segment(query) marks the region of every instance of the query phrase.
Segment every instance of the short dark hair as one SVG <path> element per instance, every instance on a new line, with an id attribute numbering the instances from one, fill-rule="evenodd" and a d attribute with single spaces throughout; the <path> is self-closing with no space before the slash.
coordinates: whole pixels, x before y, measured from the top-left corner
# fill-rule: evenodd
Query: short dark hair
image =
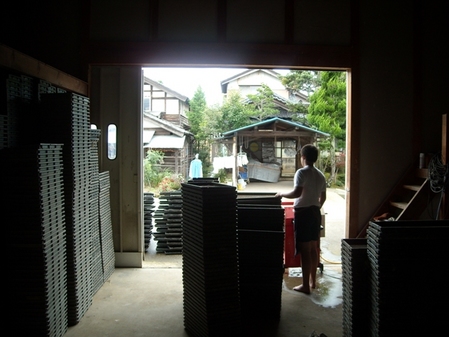
<path id="1" fill-rule="evenodd" d="M 303 156 L 305 157 L 307 162 L 311 162 L 314 163 L 317 161 L 318 157 L 318 150 L 314 145 L 310 144 L 305 144 L 301 149 L 301 156 Z"/>

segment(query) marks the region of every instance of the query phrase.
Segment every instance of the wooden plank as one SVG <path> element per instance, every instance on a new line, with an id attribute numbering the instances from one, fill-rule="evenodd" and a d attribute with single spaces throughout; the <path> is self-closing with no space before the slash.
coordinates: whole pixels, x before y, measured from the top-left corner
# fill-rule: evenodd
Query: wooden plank
<path id="1" fill-rule="evenodd" d="M 447 118 L 447 114 L 442 115 L 442 162 L 445 166 L 446 165 L 449 158 L 449 152 L 448 154 L 449 148 L 448 143 L 449 139 L 448 135 Z"/>
<path id="2" fill-rule="evenodd" d="M 442 163 L 444 165 L 448 165 L 449 153 L 448 154 L 449 148 L 448 143 L 449 139 L 448 135 L 447 118 L 447 114 L 443 114 L 442 119 L 442 147 L 441 151 Z M 442 197 L 442 201 L 440 210 L 439 219 L 443 220 L 444 219 L 449 219 L 449 204 L 448 206 L 449 199 L 446 192 L 445 191 Z"/>
<path id="3" fill-rule="evenodd" d="M 397 208 L 405 210 L 408 204 L 404 202 L 396 202 L 390 201 L 390 205 Z"/>
<path id="4" fill-rule="evenodd" d="M 110 41 L 90 41 L 89 47 L 88 63 L 97 65 L 102 64 L 138 64 L 144 66 L 220 66 L 224 65 L 234 67 L 275 67 L 280 65 L 299 66 L 306 69 L 322 68 L 327 69 L 331 68 L 345 70 L 351 68 L 354 58 L 354 50 L 349 46 L 296 45 L 289 45 L 257 43 L 246 44 L 238 43 L 168 42 L 156 41 L 132 42 Z"/>
<path id="5" fill-rule="evenodd" d="M 415 191 L 419 191 L 419 190 L 421 186 L 417 185 L 403 185 L 404 188 L 410 190 Z"/>
<path id="6" fill-rule="evenodd" d="M 31 57 L 24 54 L 4 45 L 0 44 L 0 65 L 20 72 L 24 74 L 44 80 L 58 87 L 87 97 L 88 95 L 88 85 L 87 83 L 54 68 Z"/>

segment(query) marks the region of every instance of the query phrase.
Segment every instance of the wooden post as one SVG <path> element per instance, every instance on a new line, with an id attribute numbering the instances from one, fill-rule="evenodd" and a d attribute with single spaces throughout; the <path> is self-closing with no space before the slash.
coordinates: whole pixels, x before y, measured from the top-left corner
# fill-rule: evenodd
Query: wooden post
<path id="1" fill-rule="evenodd" d="M 442 164 L 444 165 L 448 165 L 449 153 L 449 148 L 448 143 L 449 139 L 448 135 L 447 114 L 443 114 L 442 119 L 442 152 L 441 150 Z M 442 202 L 440 210 L 439 218 L 442 220 L 443 219 L 449 219 L 449 208 L 448 203 L 449 199 L 447 196 L 447 192 L 444 190 L 442 198 Z M 447 181 L 446 184 L 447 186 Z"/>
<path id="2" fill-rule="evenodd" d="M 233 138 L 233 151 L 232 151 L 234 158 L 234 163 L 232 169 L 232 182 L 233 186 L 237 186 L 237 173 L 236 169 L 237 163 L 237 144 L 238 138 L 239 137 L 235 136 Z"/>

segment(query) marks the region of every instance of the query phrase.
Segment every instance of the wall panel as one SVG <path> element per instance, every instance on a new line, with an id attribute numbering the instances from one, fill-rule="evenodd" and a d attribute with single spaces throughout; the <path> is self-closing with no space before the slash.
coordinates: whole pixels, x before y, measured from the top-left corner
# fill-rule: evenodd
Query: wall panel
<path id="1" fill-rule="evenodd" d="M 109 171 L 111 183 L 110 191 L 111 199 L 111 211 L 114 239 L 114 247 L 116 254 L 116 266 L 140 267 L 142 263 L 143 245 L 142 207 L 143 187 L 141 183 L 143 166 L 142 133 L 136 130 L 142 130 L 142 97 L 143 93 L 142 80 L 142 71 L 140 67 L 109 67 L 93 67 L 91 73 L 91 86 L 95 96 L 91 103 L 91 112 L 92 120 L 103 132 L 99 143 L 101 160 L 101 171 Z M 107 158 L 107 127 L 109 123 L 117 124 L 117 157 L 114 161 Z"/>

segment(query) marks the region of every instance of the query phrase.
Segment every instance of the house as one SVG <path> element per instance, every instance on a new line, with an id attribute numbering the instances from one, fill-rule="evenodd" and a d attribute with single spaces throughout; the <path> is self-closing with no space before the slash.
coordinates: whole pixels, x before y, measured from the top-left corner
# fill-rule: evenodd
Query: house
<path id="1" fill-rule="evenodd" d="M 271 182 L 275 182 L 282 178 L 292 178 L 297 170 L 300 166 L 299 156 L 296 156 L 298 150 L 304 145 L 310 143 L 316 143 L 318 138 L 328 137 L 330 135 L 320 131 L 306 126 L 300 123 L 294 122 L 277 117 L 269 119 L 240 128 L 223 133 L 221 138 L 217 139 L 216 142 L 227 148 L 226 153 L 231 153 L 234 163 L 228 166 L 233 170 L 233 178 L 238 175 L 239 169 L 238 156 L 244 153 L 248 159 L 247 172 L 249 178 Z"/>
<path id="2" fill-rule="evenodd" d="M 187 117 L 187 113 L 190 109 L 189 98 L 167 87 L 145 76 L 143 78 L 144 83 L 143 100 L 143 111 L 146 113 L 150 113 L 187 130 L 191 129 L 190 128 Z"/>
<path id="3" fill-rule="evenodd" d="M 292 103 L 301 103 L 305 105 L 309 105 L 308 97 L 301 93 L 293 93 L 286 89 L 279 78 L 280 73 L 270 69 L 250 69 L 222 81 L 221 86 L 222 94 L 226 97 L 233 92 L 238 92 L 245 101 L 246 103 L 250 104 L 251 100 L 246 96 L 257 94 L 257 90 L 264 84 L 268 86 L 273 92 L 275 106 L 279 111 L 278 117 L 289 119 L 291 119 L 292 115 L 288 110 L 287 104 Z"/>
<path id="4" fill-rule="evenodd" d="M 148 112 L 144 112 L 143 119 L 143 138 L 144 158 L 148 150 L 156 150 L 164 153 L 164 158 L 161 167 L 170 171 L 176 174 L 180 174 L 184 177 L 188 177 L 189 164 L 191 160 L 191 147 L 194 137 L 192 133 L 166 120 L 159 118 Z"/>
<path id="5" fill-rule="evenodd" d="M 144 158 L 149 149 L 164 152 L 164 160 L 162 167 L 176 174 L 180 174 L 184 177 L 188 177 L 188 165 L 192 158 L 191 145 L 194 138 L 193 134 L 188 131 L 190 127 L 187 116 L 190 107 L 189 98 L 145 76 L 143 78 L 144 87 L 143 94 L 143 134 Z"/>

